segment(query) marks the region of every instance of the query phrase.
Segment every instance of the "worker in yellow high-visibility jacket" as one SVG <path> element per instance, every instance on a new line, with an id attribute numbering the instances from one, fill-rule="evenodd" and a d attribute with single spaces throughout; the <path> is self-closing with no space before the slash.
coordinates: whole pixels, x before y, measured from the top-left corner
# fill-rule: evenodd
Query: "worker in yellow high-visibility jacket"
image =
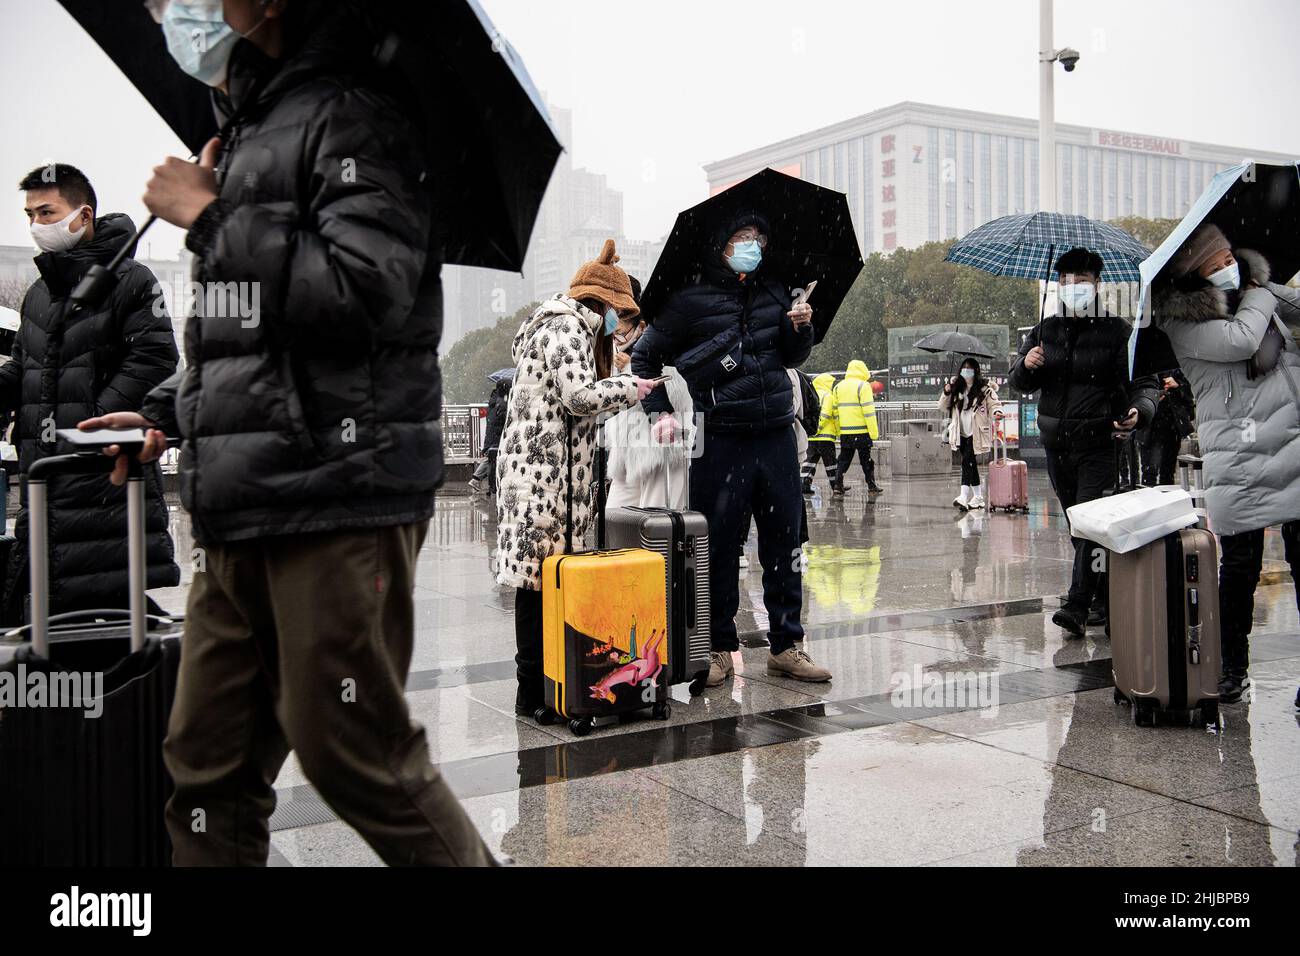
<path id="1" fill-rule="evenodd" d="M 823 464 L 832 486 L 836 485 L 836 441 L 839 435 L 838 421 L 834 415 L 832 394 L 835 382 L 834 375 L 824 372 L 811 380 L 820 402 L 819 419 L 817 433 L 809 437 L 806 459 L 802 467 L 802 490 L 805 495 L 812 494 L 812 485 L 818 462 Z"/>
<path id="2" fill-rule="evenodd" d="M 854 360 L 849 363 L 845 377 L 832 390 L 832 410 L 838 424 L 841 448 L 833 487 L 835 494 L 842 495 L 845 487 L 843 480 L 855 454 L 859 456 L 870 494 L 879 494 L 882 490 L 875 482 L 871 452 L 874 441 L 880 437 L 869 368 L 862 361 Z"/>

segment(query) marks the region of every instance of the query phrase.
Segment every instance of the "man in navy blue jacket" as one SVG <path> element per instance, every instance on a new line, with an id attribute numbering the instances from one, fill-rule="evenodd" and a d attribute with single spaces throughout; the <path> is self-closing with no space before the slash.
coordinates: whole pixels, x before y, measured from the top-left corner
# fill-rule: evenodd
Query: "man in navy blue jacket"
<path id="1" fill-rule="evenodd" d="M 802 649 L 801 514 L 800 468 L 792 425 L 795 418 L 792 388 L 786 370 L 804 363 L 813 347 L 812 310 L 806 303 L 792 307 L 789 290 L 761 269 L 770 234 L 768 220 L 757 212 L 736 216 L 716 236 L 695 279 L 671 294 L 635 347 L 632 365 L 634 374 L 650 379 L 691 351 L 733 328 L 738 330 L 742 356 L 736 367 L 705 386 L 692 387 L 694 406 L 703 414 L 702 447 L 690 475 L 690 505 L 709 521 L 712 659 L 707 686 L 719 686 L 734 674 L 732 655 L 739 647 L 735 621 L 739 600 L 738 536 L 751 513 L 756 523 L 770 646 L 768 673 L 798 680 L 820 682 L 831 680 L 830 672 L 816 665 Z M 666 392 L 661 386 L 642 403 L 645 411 L 662 416 L 655 433 L 671 435 L 674 427 Z"/>

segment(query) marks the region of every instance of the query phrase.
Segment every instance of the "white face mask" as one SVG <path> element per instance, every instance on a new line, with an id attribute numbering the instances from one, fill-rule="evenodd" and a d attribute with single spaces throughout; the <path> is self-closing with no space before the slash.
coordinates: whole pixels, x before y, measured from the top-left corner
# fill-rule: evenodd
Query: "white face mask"
<path id="1" fill-rule="evenodd" d="M 1233 291 L 1238 289 L 1240 285 L 1240 275 L 1238 266 L 1235 262 L 1207 276 L 1207 280 L 1215 287 L 1224 291 Z"/>
<path id="2" fill-rule="evenodd" d="M 75 230 L 71 228 L 73 221 L 79 219 L 85 206 L 81 206 L 57 223 L 32 223 L 30 229 L 33 239 L 40 250 L 46 253 L 55 253 L 64 252 L 76 246 L 84 237 L 85 225 L 81 224 Z"/>
<path id="3" fill-rule="evenodd" d="M 1091 306 L 1096 294 L 1095 286 L 1091 283 L 1083 283 L 1077 282 L 1072 284 L 1059 286 L 1059 298 L 1067 313 L 1076 315 L 1086 312 Z"/>

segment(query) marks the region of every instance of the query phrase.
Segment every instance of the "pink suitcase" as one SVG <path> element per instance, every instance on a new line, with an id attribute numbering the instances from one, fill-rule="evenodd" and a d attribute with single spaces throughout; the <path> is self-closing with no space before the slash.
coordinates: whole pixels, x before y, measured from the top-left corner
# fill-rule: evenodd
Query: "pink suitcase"
<path id="1" fill-rule="evenodd" d="M 1009 512 L 1016 510 L 1028 512 L 1028 470 L 1026 462 L 1008 459 L 1005 439 L 1000 435 L 994 435 L 994 456 L 988 468 L 988 492 L 987 500 L 989 512 L 1002 508 Z M 997 455 L 999 444 L 1003 453 Z"/>

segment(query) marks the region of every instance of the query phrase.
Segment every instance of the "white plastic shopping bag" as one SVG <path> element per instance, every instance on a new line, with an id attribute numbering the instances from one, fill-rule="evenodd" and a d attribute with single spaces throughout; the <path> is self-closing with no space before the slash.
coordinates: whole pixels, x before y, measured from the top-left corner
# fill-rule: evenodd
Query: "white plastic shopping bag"
<path id="1" fill-rule="evenodd" d="M 1158 486 L 1138 489 L 1076 505 L 1066 510 L 1072 535 L 1096 542 L 1114 553 L 1128 553 L 1173 532 L 1197 524 L 1197 516 L 1192 496 L 1184 489 L 1174 486 Z"/>

